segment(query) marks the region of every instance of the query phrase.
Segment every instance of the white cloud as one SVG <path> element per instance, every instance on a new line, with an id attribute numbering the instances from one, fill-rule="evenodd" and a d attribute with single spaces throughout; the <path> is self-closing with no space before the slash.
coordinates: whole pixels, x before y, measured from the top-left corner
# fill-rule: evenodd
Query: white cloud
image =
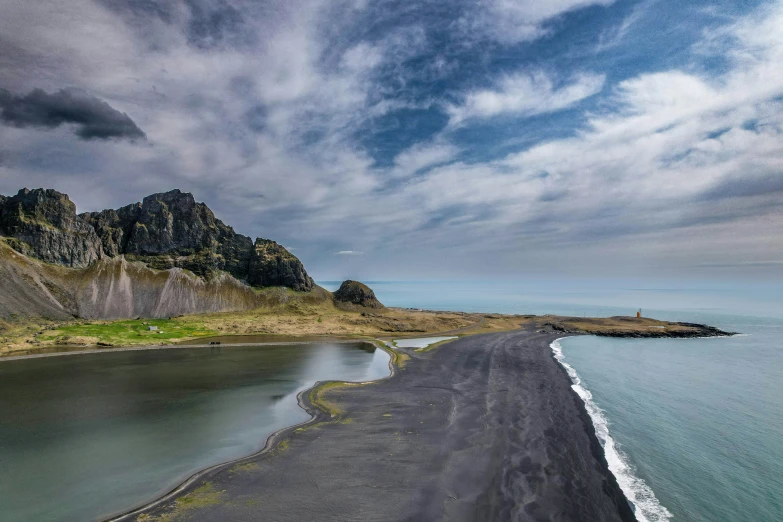
<path id="1" fill-rule="evenodd" d="M 533 224 L 545 216 L 546 226 L 561 239 L 612 237 L 660 232 L 674 239 L 676 231 L 708 226 L 710 222 L 731 224 L 753 235 L 751 223 L 757 227 L 752 248 L 746 245 L 745 255 L 771 255 L 782 246 L 783 240 L 768 240 L 769 226 L 779 226 L 783 191 L 783 149 L 779 146 L 783 133 L 783 48 L 778 29 L 783 21 L 783 9 L 778 2 L 776 10 L 765 11 L 762 18 L 747 19 L 729 29 L 734 41 L 732 67 L 725 75 L 709 78 L 677 70 L 642 75 L 621 83 L 616 87 L 612 108 L 590 117 L 587 129 L 576 137 L 543 143 L 486 167 L 445 168 L 426 181 L 426 191 L 436 190 L 432 185 L 459 187 L 449 202 L 494 205 L 494 224 L 518 225 L 521 235 L 537 230 Z M 679 245 L 691 253 L 711 243 L 746 244 L 748 237 L 739 238 L 730 226 L 713 235 L 696 236 Z M 728 203 L 720 201 L 723 191 L 734 196 Z M 554 200 L 546 197 L 548 192 L 560 196 Z"/>
<path id="2" fill-rule="evenodd" d="M 605 84 L 605 75 L 586 73 L 576 75 L 568 82 L 562 85 L 557 85 L 551 76 L 541 71 L 522 73 L 502 78 L 495 88 L 475 91 L 466 94 L 462 104 L 448 107 L 451 125 L 455 125 L 472 118 L 485 118 L 500 115 L 530 116 L 554 112 L 568 108 L 583 100 L 600 92 Z"/>
<path id="3" fill-rule="evenodd" d="M 409 177 L 425 169 L 452 161 L 459 152 L 459 148 L 451 144 L 443 142 L 436 142 L 434 143 L 428 143 L 418 144 L 402 152 L 395 157 L 395 166 L 391 173 L 395 177 Z"/>
<path id="4" fill-rule="evenodd" d="M 783 148 L 783 41 L 777 28 L 783 26 L 783 1 L 724 30 L 724 47 L 714 50 L 731 59 L 727 72 L 719 75 L 698 74 L 677 69 L 640 75 L 618 84 L 600 112 L 588 115 L 587 126 L 573 138 L 545 142 L 494 162 L 474 164 L 458 162 L 435 166 L 424 175 L 413 178 L 394 194 L 385 194 L 381 209 L 388 210 L 388 222 L 379 223 L 378 229 L 390 227 L 409 248 L 446 249 L 456 244 L 482 245 L 483 251 L 493 251 L 494 263 L 514 265 L 524 259 L 553 267 L 569 264 L 568 257 L 577 251 L 587 266 L 617 265 L 629 260 L 638 266 L 646 263 L 683 266 L 695 259 L 739 264 L 775 257 L 783 248 Z M 487 104 L 465 105 L 478 114 L 493 114 L 515 103 L 516 98 L 491 92 Z M 434 219 L 438 222 L 437 235 L 427 225 Z M 520 103 L 517 110 L 532 110 Z"/>
<path id="5" fill-rule="evenodd" d="M 462 102 L 449 106 L 453 126 L 504 115 L 529 116 L 571 108 L 603 89 L 611 94 L 574 137 L 542 143 L 492 162 L 462 162 L 462 149 L 442 137 L 416 144 L 395 157 L 393 166 L 380 169 L 355 140 L 365 120 L 397 106 L 374 101 L 381 86 L 373 76 L 383 66 L 394 72 L 404 52 L 415 53 L 428 43 L 419 27 L 407 28 L 374 43 L 338 42 L 330 68 L 320 62 L 328 43 L 321 32 L 326 25 L 341 34 L 324 1 L 305 1 L 294 9 L 275 1 L 275 17 L 254 27 L 265 43 L 254 49 L 220 47 L 206 51 L 187 45 L 180 17 L 171 25 L 151 23 L 142 37 L 96 3 L 77 0 L 58 10 L 52 2 L 13 2 L 0 5 L 0 33 L 5 41 L 25 50 L 26 68 L 11 62 L 8 54 L 0 55 L 0 71 L 20 93 L 37 86 L 52 91 L 67 84 L 84 87 L 131 116 L 150 137 L 151 146 L 83 144 L 66 135 L 0 127 L 0 180 L 6 193 L 23 185 L 54 186 L 71 193 L 82 211 L 119 206 L 152 192 L 177 187 L 192 191 L 248 236 L 265 230 L 277 240 L 296 244 L 305 262 L 320 260 L 310 246 L 348 239 L 389 267 L 443 261 L 484 267 L 491 256 L 494 270 L 603 264 L 609 259 L 653 259 L 734 263 L 777 258 L 782 247 L 779 181 L 783 168 L 783 4 L 776 2 L 754 16 L 706 36 L 697 51 L 730 58 L 726 72 L 719 75 L 673 69 L 640 75 L 605 89 L 603 74 L 584 73 L 569 77 L 535 71 L 503 77 L 490 88 L 465 93 Z M 528 39 L 544 33 L 547 20 L 573 9 L 612 2 L 611 1 L 485 2 L 482 7 L 495 18 L 498 39 Z M 246 129 L 247 112 L 261 106 L 258 128 Z M 347 249 L 326 257 L 340 263 L 339 256 L 363 255 Z M 29 18 L 42 24 L 16 31 Z M 396 79 L 403 90 L 408 80 L 402 72 Z M 8 18 L 13 4 L 21 14 Z M 78 7 L 92 14 L 84 20 Z"/>
<path id="6" fill-rule="evenodd" d="M 546 22 L 572 11 L 594 5 L 605 6 L 612 4 L 615 0 L 484 0 L 477 3 L 477 11 L 470 14 L 470 19 L 462 21 L 474 30 L 482 30 L 498 41 L 509 43 L 534 40 L 547 34 Z"/>

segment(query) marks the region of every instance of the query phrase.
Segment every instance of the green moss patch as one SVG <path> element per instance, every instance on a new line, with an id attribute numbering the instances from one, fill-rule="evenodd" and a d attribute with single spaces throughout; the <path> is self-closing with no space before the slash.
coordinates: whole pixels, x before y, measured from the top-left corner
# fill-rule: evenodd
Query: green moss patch
<path id="1" fill-rule="evenodd" d="M 217 335 L 217 331 L 206 328 L 202 323 L 184 318 L 175 319 L 159 319 L 125 320 L 109 322 L 92 322 L 62 326 L 55 330 L 46 331 L 38 337 L 42 341 L 54 341 L 59 343 L 68 344 L 69 340 L 76 338 L 90 338 L 103 345 L 120 346 L 146 344 L 166 344 L 179 340 Z"/>
<path id="2" fill-rule="evenodd" d="M 216 491 L 211 483 L 205 482 L 202 486 L 176 500 L 168 511 L 156 516 L 147 514 L 143 514 L 137 517 L 137 522 L 176 522 L 186 520 L 190 517 L 190 512 L 219 504 L 222 502 L 222 497 L 225 491 Z"/>
<path id="3" fill-rule="evenodd" d="M 308 397 L 311 403 L 331 416 L 333 420 L 340 421 L 345 412 L 336 404 L 325 397 L 329 391 L 339 388 L 354 386 L 356 385 L 352 383 L 340 382 L 335 381 L 324 383 L 316 387 L 311 390 Z"/>
<path id="4" fill-rule="evenodd" d="M 238 464 L 232 467 L 229 471 L 230 474 L 239 473 L 254 472 L 260 470 L 261 468 L 260 464 L 253 462 L 249 462 L 244 464 Z"/>

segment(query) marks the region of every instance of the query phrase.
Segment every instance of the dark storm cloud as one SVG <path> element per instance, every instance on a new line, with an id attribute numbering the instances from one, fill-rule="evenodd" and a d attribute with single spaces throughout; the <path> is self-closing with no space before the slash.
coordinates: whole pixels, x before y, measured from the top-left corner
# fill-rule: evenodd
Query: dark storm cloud
<path id="1" fill-rule="evenodd" d="M 146 137 L 144 133 L 127 114 L 118 111 L 105 102 L 80 90 L 70 89 L 63 89 L 49 95 L 41 89 L 35 89 L 23 96 L 17 96 L 4 89 L 0 89 L 0 121 L 7 125 L 19 127 L 55 128 L 65 124 L 73 124 L 76 128 L 76 134 L 82 139 L 142 139 Z"/>

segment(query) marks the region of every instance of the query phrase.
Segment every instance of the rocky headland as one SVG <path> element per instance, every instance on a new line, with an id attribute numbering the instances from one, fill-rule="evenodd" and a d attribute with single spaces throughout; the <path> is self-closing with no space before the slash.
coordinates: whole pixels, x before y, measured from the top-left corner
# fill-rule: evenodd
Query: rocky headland
<path id="1" fill-rule="evenodd" d="M 205 205 L 176 189 L 118 209 L 79 214 L 67 196 L 51 189 L 23 190 L 13 197 L 0 196 L 0 332 L 5 336 L 1 356 L 18 349 L 3 322 L 19 317 L 39 317 L 51 322 L 15 336 L 30 345 L 124 346 L 235 334 L 343 335 L 355 338 L 435 333 L 464 337 L 437 351 L 390 350 L 395 368 L 390 378 L 368 387 L 327 383 L 299 398 L 314 418 L 308 423 L 278 432 L 261 453 L 199 473 L 174 492 L 120 520 L 180 519 L 185 505 L 188 520 L 301 519 L 348 520 L 635 520 L 634 513 L 609 469 L 590 420 L 567 375 L 552 356 L 550 342 L 564 335 L 591 334 L 618 337 L 695 337 L 727 334 L 709 326 L 630 317 L 588 318 L 461 313 L 385 308 L 367 285 L 346 280 L 334 294 L 317 286 L 296 257 L 275 241 L 238 235 Z M 159 322 L 169 339 L 158 329 L 145 328 L 146 320 L 108 321 L 141 318 L 169 318 Z"/>
<path id="2" fill-rule="evenodd" d="M 300 261 L 282 246 L 272 240 L 243 236 L 217 218 L 205 204 L 196 202 L 192 195 L 178 190 L 147 196 L 140 202 L 115 209 L 77 214 L 75 205 L 66 195 L 51 189 L 22 189 L 13 197 L 0 197 L 0 284 L 6 296 L 0 300 L 0 315 L 38 315 L 57 319 L 68 316 L 91 318 L 163 317 L 191 313 L 245 310 L 259 306 L 256 288 L 285 287 L 297 292 L 311 292 L 315 285 Z"/>
<path id="3" fill-rule="evenodd" d="M 578 521 L 633 522 L 637 518 L 610 470 L 590 419 L 571 382 L 552 355 L 550 344 L 558 335 L 526 330 L 464 337 L 435 350 L 397 349 L 398 365 L 390 378 L 370 384 L 328 382 L 300 396 L 300 404 L 314 417 L 310 422 L 278 432 L 268 440 L 264 452 L 203 471 L 163 498 L 130 513 L 114 518 L 111 522 L 186 519 L 195 522 L 235 520 L 534 521 Z"/>
<path id="4" fill-rule="evenodd" d="M 595 335 L 604 337 L 627 338 L 685 338 L 716 337 L 734 335 L 734 332 L 726 332 L 714 327 L 695 323 L 662 321 L 649 318 L 617 316 L 608 318 L 591 318 L 544 316 L 539 319 L 540 331 L 576 335 Z"/>
<path id="5" fill-rule="evenodd" d="M 274 240 L 243 236 L 217 218 L 205 204 L 196 202 L 192 195 L 178 190 L 147 196 L 142 201 L 114 209 L 77 214 L 75 205 L 66 195 L 51 189 L 22 190 L 12 197 L 0 196 L 0 332 L 4 353 L 55 343 L 130 345 L 152 341 L 129 327 L 127 335 L 118 335 L 111 323 L 98 332 L 89 322 L 141 318 L 168 318 L 188 332 L 175 337 L 156 336 L 155 342 L 167 344 L 178 339 L 223 334 L 342 335 L 371 336 L 392 332 L 459 334 L 508 330 L 535 323 L 540 331 L 561 334 L 588 334 L 619 337 L 697 337 L 727 334 L 706 326 L 629 317 L 593 319 L 546 316 L 540 317 L 397 309 L 383 307 L 370 287 L 349 279 L 333 294 L 316 285 L 298 258 Z"/>

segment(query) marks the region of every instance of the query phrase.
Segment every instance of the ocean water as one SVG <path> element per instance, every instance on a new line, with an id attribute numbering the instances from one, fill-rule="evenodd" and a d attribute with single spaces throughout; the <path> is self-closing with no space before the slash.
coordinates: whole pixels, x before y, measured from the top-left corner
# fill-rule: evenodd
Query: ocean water
<path id="1" fill-rule="evenodd" d="M 743 332 L 742 337 L 672 340 L 636 340 L 577 337 L 562 339 L 555 346 L 568 366 L 577 391 L 586 403 L 604 447 L 609 464 L 628 497 L 638 506 L 639 521 L 770 522 L 783 520 L 783 321 L 741 317 L 715 318 L 710 323 L 726 329 Z"/>
<path id="2" fill-rule="evenodd" d="M 613 473 L 636 508 L 639 521 L 783 522 L 783 311 L 778 293 L 738 287 L 673 289 L 663 287 L 651 288 L 635 283 L 614 287 L 605 281 L 578 284 L 507 282 L 377 282 L 370 284 L 381 301 L 388 305 L 430 309 L 591 316 L 631 315 L 641 306 L 645 315 L 661 319 L 707 323 L 742 335 L 727 338 L 644 340 L 570 336 L 553 344 L 553 351 L 570 372 L 576 390 L 585 401 Z M 756 317 L 765 311 L 778 317 Z M 334 289 L 334 282 L 321 285 Z"/>

